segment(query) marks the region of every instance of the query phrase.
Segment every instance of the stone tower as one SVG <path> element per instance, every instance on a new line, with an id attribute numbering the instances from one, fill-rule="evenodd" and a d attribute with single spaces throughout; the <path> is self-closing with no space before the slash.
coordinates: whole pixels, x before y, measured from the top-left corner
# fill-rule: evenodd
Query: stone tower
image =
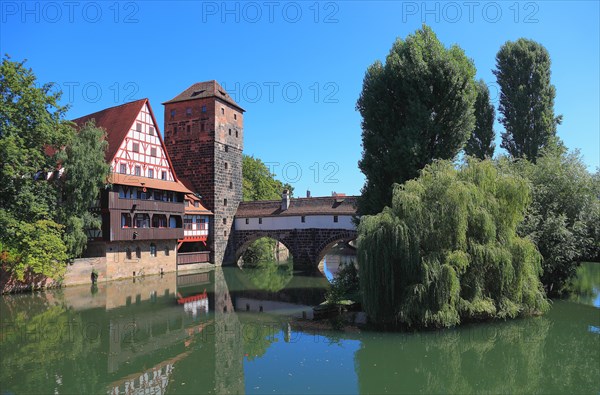
<path id="1" fill-rule="evenodd" d="M 164 128 L 165 143 L 177 176 L 196 192 L 200 194 L 206 207 L 214 213 L 213 222 L 209 224 L 209 247 L 213 254 L 214 264 L 234 264 L 233 227 L 235 214 L 242 197 L 243 110 L 215 80 L 194 84 L 178 95 L 165 103 Z"/>

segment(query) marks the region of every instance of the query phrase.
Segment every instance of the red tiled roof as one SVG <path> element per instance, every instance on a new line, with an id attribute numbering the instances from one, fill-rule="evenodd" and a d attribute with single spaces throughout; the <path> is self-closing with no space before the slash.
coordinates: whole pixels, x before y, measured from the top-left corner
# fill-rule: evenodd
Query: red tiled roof
<path id="1" fill-rule="evenodd" d="M 186 194 L 193 193 L 180 182 L 178 181 L 169 181 L 144 177 L 124 174 L 116 173 L 111 173 L 108 178 L 109 183 L 114 184 L 141 187 L 186 193 Z"/>
<path id="2" fill-rule="evenodd" d="M 124 138 L 126 137 L 143 106 L 149 100 L 145 98 L 121 105 L 105 109 L 101 111 L 84 116 L 73 120 L 80 129 L 86 123 L 94 118 L 96 126 L 106 130 L 107 134 L 108 148 L 106 152 L 105 158 L 108 163 L 111 163 Z"/>
<path id="3" fill-rule="evenodd" d="M 355 215 L 357 196 L 349 196 L 341 197 L 336 197 L 295 198 L 290 199 L 290 204 L 288 210 L 281 211 L 281 200 L 260 201 L 248 202 L 241 202 L 235 216 L 240 218 L 253 217 L 296 216 L 311 215 Z"/>
<path id="4" fill-rule="evenodd" d="M 161 104 L 164 104 L 196 99 L 201 98 L 216 97 L 236 107 L 242 111 L 246 111 L 240 107 L 222 87 L 216 80 L 212 80 L 210 81 L 200 82 L 192 85 L 172 99 Z"/>
<path id="5" fill-rule="evenodd" d="M 186 195 L 185 199 L 191 202 L 193 204 L 189 206 L 186 203 L 185 209 L 185 213 L 188 214 L 195 214 L 214 215 L 211 211 L 204 207 L 201 201 L 198 197 L 193 194 L 189 193 L 191 194 L 186 194 Z M 198 202 L 198 207 L 193 206 L 194 202 Z"/>

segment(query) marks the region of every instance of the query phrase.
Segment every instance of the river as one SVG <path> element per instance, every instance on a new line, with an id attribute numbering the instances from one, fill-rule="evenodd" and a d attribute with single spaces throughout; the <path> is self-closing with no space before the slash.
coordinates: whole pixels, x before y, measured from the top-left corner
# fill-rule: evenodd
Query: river
<path id="1" fill-rule="evenodd" d="M 97 393 L 102 394 L 225 393 L 267 394 L 431 393 L 600 393 L 600 264 L 587 264 L 580 270 L 579 295 L 569 300 L 555 300 L 549 313 L 541 317 L 463 326 L 449 330 L 415 333 L 383 333 L 364 330 L 347 332 L 301 330 L 294 322 L 299 318 L 312 316 L 311 306 L 321 302 L 329 284 L 325 276 L 305 276 L 286 269 L 243 270 L 228 268 L 178 276 L 174 274 L 101 284 L 96 287 L 72 287 L 32 294 L 3 296 L 0 300 L 0 394 L 46 393 L 63 394 Z M 177 297 L 188 302 L 177 305 Z"/>

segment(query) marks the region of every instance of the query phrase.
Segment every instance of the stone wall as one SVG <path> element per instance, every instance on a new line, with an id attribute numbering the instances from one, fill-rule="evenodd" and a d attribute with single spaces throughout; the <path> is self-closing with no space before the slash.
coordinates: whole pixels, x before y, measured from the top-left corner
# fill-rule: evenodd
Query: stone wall
<path id="1" fill-rule="evenodd" d="M 155 242 L 147 241 L 138 241 L 116 242 L 107 244 L 106 259 L 106 280 L 110 280 L 147 275 L 156 275 L 161 273 L 161 268 L 164 273 L 177 271 L 176 256 L 177 240 L 164 240 Z M 151 251 L 150 246 L 153 242 L 156 246 L 156 256 L 151 256 Z M 131 251 L 131 260 L 127 256 L 127 251 L 128 247 Z M 138 246 L 140 250 L 139 258 L 136 253 Z"/>

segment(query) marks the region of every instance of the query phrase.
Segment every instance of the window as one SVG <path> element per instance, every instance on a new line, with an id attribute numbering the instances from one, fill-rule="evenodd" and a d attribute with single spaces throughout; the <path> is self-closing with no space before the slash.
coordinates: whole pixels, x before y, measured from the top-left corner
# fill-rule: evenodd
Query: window
<path id="1" fill-rule="evenodd" d="M 127 259 L 131 260 L 132 258 L 132 252 L 130 248 L 128 247 L 126 250 L 126 259 Z"/>
<path id="2" fill-rule="evenodd" d="M 223 218 L 223 220 L 222 220 L 224 225 L 228 224 L 227 223 L 227 218 Z"/>
<path id="3" fill-rule="evenodd" d="M 139 258 L 137 259 L 141 258 L 141 248 L 138 246 L 136 249 L 136 258 Z"/>
<path id="4" fill-rule="evenodd" d="M 153 243 L 151 243 L 150 246 L 150 254 L 152 257 L 156 257 L 157 253 L 156 249 L 156 245 Z"/>
<path id="5" fill-rule="evenodd" d="M 238 114 L 234 113 L 234 120 L 237 120 L 237 115 Z"/>
<path id="6" fill-rule="evenodd" d="M 232 134 L 232 132 L 230 128 L 229 130 L 229 136 L 233 135 Z"/>
<path id="7" fill-rule="evenodd" d="M 170 112 L 170 116 L 171 120 L 173 120 L 176 114 L 176 110 L 172 109 Z"/>
<path id="8" fill-rule="evenodd" d="M 245 220 L 245 224 L 249 224 L 249 218 L 246 218 Z"/>
<path id="9" fill-rule="evenodd" d="M 192 109 L 188 107 L 187 109 L 186 107 L 186 116 L 190 117 L 192 114 Z"/>
<path id="10" fill-rule="evenodd" d="M 170 250 L 168 246 L 165 246 L 164 252 L 165 256 L 169 256 L 170 254 Z"/>
<path id="11" fill-rule="evenodd" d="M 135 166 L 135 170 L 134 174 L 137 176 L 141 176 L 141 167 L 139 166 Z"/>
<path id="12" fill-rule="evenodd" d="M 130 228 L 131 226 L 131 217 L 129 213 L 122 213 L 121 216 L 121 227 L 124 228 Z"/>
<path id="13" fill-rule="evenodd" d="M 200 127 L 202 128 L 200 129 L 203 133 L 205 130 L 205 123 L 201 123 Z"/>
<path id="14" fill-rule="evenodd" d="M 306 218 L 304 217 L 306 216 L 301 216 L 301 222 L 304 223 L 305 223 Z"/>
<path id="15" fill-rule="evenodd" d="M 162 191 L 156 190 L 154 190 L 153 197 L 154 200 L 158 201 L 162 201 L 163 199 L 163 195 Z"/>
<path id="16" fill-rule="evenodd" d="M 223 107 L 221 109 L 221 114 L 224 115 L 225 113 L 225 111 Z"/>
<path id="17" fill-rule="evenodd" d="M 162 171 L 161 174 L 161 179 L 163 180 L 167 180 L 167 173 L 166 171 Z"/>
<path id="18" fill-rule="evenodd" d="M 337 215 L 333 217 L 333 220 L 336 224 L 338 221 L 338 216 Z"/>
<path id="19" fill-rule="evenodd" d="M 240 137 L 239 136 L 237 129 L 236 131 L 235 135 L 236 133 L 236 138 Z"/>
<path id="20" fill-rule="evenodd" d="M 149 228 L 150 226 L 150 218 L 148 214 L 135 214 L 134 220 L 134 224 L 136 228 Z"/>
<path id="21" fill-rule="evenodd" d="M 157 155 L 157 149 L 156 147 L 152 147 L 151 150 L 151 155 L 152 157 L 156 157 Z"/>
<path id="22" fill-rule="evenodd" d="M 184 230 L 192 230 L 192 226 L 193 220 L 191 216 L 184 216 Z"/>
<path id="23" fill-rule="evenodd" d="M 120 173 L 122 174 L 126 174 L 127 172 L 127 165 L 123 163 L 121 163 L 120 166 Z"/>
<path id="24" fill-rule="evenodd" d="M 228 147 L 229 149 L 228 145 L 225 145 L 224 147 L 224 151 L 227 152 L 228 152 Z"/>
<path id="25" fill-rule="evenodd" d="M 136 124 L 136 131 L 138 132 L 142 132 L 142 124 L 138 122 Z"/>
<path id="26" fill-rule="evenodd" d="M 191 130 L 191 126 L 188 124 L 186 127 L 187 134 L 188 132 L 189 134 Z"/>
<path id="27" fill-rule="evenodd" d="M 203 108 L 201 109 L 202 113 L 206 113 L 207 112 L 207 108 L 205 105 L 201 107 Z"/>
<path id="28" fill-rule="evenodd" d="M 226 199 L 223 200 L 223 205 L 226 206 L 227 206 L 228 200 Z"/>
<path id="29" fill-rule="evenodd" d="M 229 184 L 229 189 L 233 189 L 233 182 L 230 181 Z"/>
<path id="30" fill-rule="evenodd" d="M 262 224 L 262 218 L 259 218 L 259 224 Z"/>
<path id="31" fill-rule="evenodd" d="M 148 169 L 148 178 L 154 178 L 154 170 L 152 169 Z"/>
<path id="32" fill-rule="evenodd" d="M 139 152 L 139 143 L 134 142 L 132 145 L 132 151 L 135 152 Z"/>
<path id="33" fill-rule="evenodd" d="M 199 227 L 200 230 L 206 230 L 207 228 L 207 218 L 200 218 Z"/>
<path id="34" fill-rule="evenodd" d="M 228 164 L 226 161 L 224 164 L 224 168 L 227 169 L 228 169 Z"/>
<path id="35" fill-rule="evenodd" d="M 149 126 L 149 130 L 148 134 L 150 135 L 154 135 L 154 128 L 153 126 Z"/>
<path id="36" fill-rule="evenodd" d="M 153 222 L 152 227 L 155 228 L 166 228 L 167 226 L 167 220 L 166 215 L 162 214 L 157 214 L 153 215 Z"/>
<path id="37" fill-rule="evenodd" d="M 227 237 L 227 232 L 225 229 L 224 233 L 224 237 Z"/>
<path id="38" fill-rule="evenodd" d="M 177 128 L 176 124 L 173 128 L 173 133 L 176 134 L 177 132 Z"/>

